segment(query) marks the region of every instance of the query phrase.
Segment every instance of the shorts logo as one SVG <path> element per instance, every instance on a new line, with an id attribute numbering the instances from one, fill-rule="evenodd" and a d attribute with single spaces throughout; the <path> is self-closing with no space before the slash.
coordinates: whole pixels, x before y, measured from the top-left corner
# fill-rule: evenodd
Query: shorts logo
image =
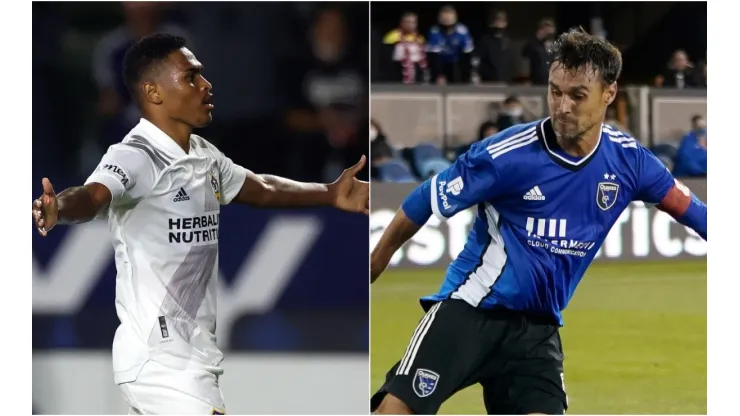
<path id="1" fill-rule="evenodd" d="M 597 194 L 596 198 L 598 207 L 604 211 L 609 210 L 616 202 L 620 186 L 617 184 L 609 182 L 599 182 L 597 189 Z"/>
<path id="2" fill-rule="evenodd" d="M 418 369 L 413 380 L 413 388 L 415 393 L 420 397 L 426 397 L 431 395 L 435 390 L 440 376 L 436 373 L 432 371 L 425 369 Z"/>

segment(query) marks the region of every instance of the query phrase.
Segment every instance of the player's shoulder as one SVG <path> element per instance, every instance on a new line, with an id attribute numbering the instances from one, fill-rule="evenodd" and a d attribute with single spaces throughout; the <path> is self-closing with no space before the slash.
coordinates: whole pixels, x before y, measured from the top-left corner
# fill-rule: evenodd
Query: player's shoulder
<path id="1" fill-rule="evenodd" d="M 485 149 L 492 159 L 496 159 L 504 157 L 509 157 L 522 154 L 527 153 L 533 149 L 532 144 L 536 143 L 538 139 L 537 127 L 542 120 L 538 120 L 533 122 L 518 124 L 510 127 L 482 140 L 476 144 L 480 149 Z"/>
<path id="2" fill-rule="evenodd" d="M 206 153 L 211 155 L 214 157 L 219 157 L 223 154 L 216 146 L 203 137 L 195 134 L 191 134 L 191 140 L 193 145 L 197 148 L 203 149 Z"/>
<path id="3" fill-rule="evenodd" d="M 537 125 L 542 120 L 529 123 L 525 123 L 512 126 L 493 135 L 477 142 L 472 145 L 468 151 L 466 157 L 471 160 L 476 160 L 480 162 L 488 162 L 495 166 L 500 171 L 508 166 L 521 166 L 521 162 L 533 160 L 532 153 L 538 151 L 537 144 L 538 140 Z"/>
<path id="4" fill-rule="evenodd" d="M 617 126 L 609 124 L 603 124 L 602 129 L 602 139 L 611 153 L 620 155 L 631 159 L 638 158 L 645 155 L 645 153 L 651 153 L 650 150 L 643 146 L 638 139 L 628 132 L 621 129 Z"/>

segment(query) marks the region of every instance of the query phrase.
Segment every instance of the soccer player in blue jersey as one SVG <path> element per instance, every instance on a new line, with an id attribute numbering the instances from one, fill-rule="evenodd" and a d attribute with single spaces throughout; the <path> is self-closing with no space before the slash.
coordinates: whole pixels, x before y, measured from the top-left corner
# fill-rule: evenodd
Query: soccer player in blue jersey
<path id="1" fill-rule="evenodd" d="M 469 207 L 476 207 L 477 217 L 464 249 L 449 267 L 439 292 L 420 300 L 426 312 L 399 362 L 387 373 L 386 382 L 371 399 L 371 411 L 380 414 L 434 414 L 453 393 L 480 382 L 488 414 L 563 414 L 567 409 L 563 370 L 563 354 L 559 331 L 563 323 L 561 314 L 613 224 L 628 205 L 637 200 L 654 205 L 707 239 L 707 207 L 682 184 L 675 180 L 659 160 L 632 137 L 604 123 L 605 111 L 615 98 L 622 64 L 620 51 L 606 41 L 577 29 L 561 35 L 553 45 L 548 88 L 549 118 L 512 127 L 476 143 L 449 168 L 416 188 L 407 198 L 371 254 L 371 281 L 375 281 L 386 267 L 394 253 L 421 228 L 432 214 L 444 220 Z"/>

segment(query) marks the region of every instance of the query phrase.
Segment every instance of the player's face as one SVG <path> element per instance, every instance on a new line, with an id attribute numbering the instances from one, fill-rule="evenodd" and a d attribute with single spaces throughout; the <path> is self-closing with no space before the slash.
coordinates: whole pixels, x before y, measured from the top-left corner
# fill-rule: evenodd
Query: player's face
<path id="1" fill-rule="evenodd" d="M 162 82 L 162 101 L 169 115 L 173 118 L 193 127 L 203 127 L 210 123 L 212 119 L 211 111 L 214 107 L 210 102 L 212 85 L 202 76 L 203 66 L 187 48 L 182 48 L 168 56 L 168 69 L 162 76 L 166 77 Z"/>
<path id="2" fill-rule="evenodd" d="M 598 123 L 602 123 L 608 106 L 616 94 L 616 83 L 604 88 L 599 72 L 590 68 L 566 69 L 556 61 L 551 66 L 549 75 L 548 104 L 553 127 L 557 135 L 567 140 L 579 140 L 585 132 Z"/>

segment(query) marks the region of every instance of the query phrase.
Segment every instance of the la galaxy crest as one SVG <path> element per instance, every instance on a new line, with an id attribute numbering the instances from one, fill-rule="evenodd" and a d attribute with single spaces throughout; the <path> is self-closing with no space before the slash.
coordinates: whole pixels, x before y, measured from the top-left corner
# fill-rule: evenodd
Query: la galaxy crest
<path id="1" fill-rule="evenodd" d="M 220 200 L 221 193 L 220 184 L 217 178 L 217 175 L 214 169 L 212 168 L 209 173 L 209 177 L 210 183 L 214 192 L 215 196 L 217 200 Z"/>
<path id="2" fill-rule="evenodd" d="M 413 382 L 413 389 L 417 396 L 422 397 L 426 397 L 432 394 L 435 390 L 440 376 L 436 373 L 432 371 L 425 369 L 418 369 L 414 377 Z"/>
<path id="3" fill-rule="evenodd" d="M 611 182 L 599 182 L 597 186 L 597 190 L 596 197 L 598 207 L 604 211 L 609 210 L 615 203 L 617 199 L 618 193 L 621 185 Z"/>

